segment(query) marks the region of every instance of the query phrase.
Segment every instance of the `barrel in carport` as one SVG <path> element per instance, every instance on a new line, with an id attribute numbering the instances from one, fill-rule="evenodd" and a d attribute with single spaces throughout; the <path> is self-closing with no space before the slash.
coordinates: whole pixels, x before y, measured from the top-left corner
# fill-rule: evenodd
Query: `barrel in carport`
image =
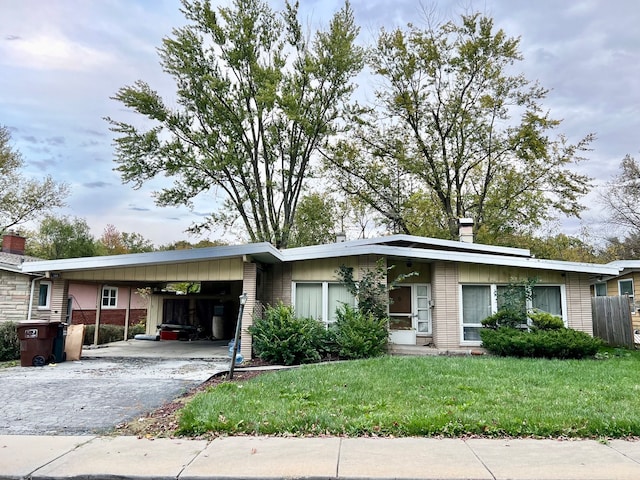
<path id="1" fill-rule="evenodd" d="M 17 328 L 18 337 L 20 341 L 20 352 L 21 366 L 25 367 L 32 366 L 42 366 L 50 362 L 55 362 L 56 358 L 54 351 L 54 342 L 60 331 L 61 322 L 33 321 L 24 321 L 18 323 Z"/>

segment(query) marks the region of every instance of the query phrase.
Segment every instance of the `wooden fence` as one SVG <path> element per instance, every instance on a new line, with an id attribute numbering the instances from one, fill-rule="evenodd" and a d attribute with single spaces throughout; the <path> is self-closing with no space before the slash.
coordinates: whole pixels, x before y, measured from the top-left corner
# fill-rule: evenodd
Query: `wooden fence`
<path id="1" fill-rule="evenodd" d="M 634 338 L 629 298 L 626 296 L 601 296 L 592 298 L 593 335 L 602 339 L 610 345 L 634 348 Z"/>

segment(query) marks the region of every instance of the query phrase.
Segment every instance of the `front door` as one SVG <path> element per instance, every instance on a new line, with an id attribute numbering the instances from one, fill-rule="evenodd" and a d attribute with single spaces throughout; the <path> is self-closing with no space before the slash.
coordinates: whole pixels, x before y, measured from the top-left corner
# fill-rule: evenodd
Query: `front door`
<path id="1" fill-rule="evenodd" d="M 408 330 L 412 329 L 416 331 L 418 335 L 432 335 L 430 285 L 428 284 L 410 284 L 400 286 L 391 291 L 389 295 L 390 299 L 389 313 L 390 315 L 390 330 Z"/>

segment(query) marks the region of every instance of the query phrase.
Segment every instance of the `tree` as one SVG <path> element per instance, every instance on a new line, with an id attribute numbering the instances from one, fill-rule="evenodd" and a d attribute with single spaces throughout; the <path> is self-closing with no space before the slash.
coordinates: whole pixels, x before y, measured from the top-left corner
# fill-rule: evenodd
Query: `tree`
<path id="1" fill-rule="evenodd" d="M 94 256 L 98 254 L 96 242 L 90 232 L 90 228 L 84 219 L 66 216 L 60 217 L 46 216 L 41 222 L 36 232 L 27 239 L 26 254 L 45 259 L 59 259 Z"/>
<path id="2" fill-rule="evenodd" d="M 328 165 L 335 181 L 347 193 L 363 200 L 382 217 L 392 232 L 427 235 L 457 239 L 459 218 L 474 218 L 476 234 L 485 229 L 485 238 L 498 238 L 506 233 L 529 231 L 557 214 L 578 216 L 584 208 L 578 201 L 589 189 L 589 178 L 569 170 L 570 165 L 581 160 L 579 154 L 587 149 L 593 137 L 589 135 L 572 145 L 563 135 L 551 137 L 560 122 L 551 118 L 540 106 L 548 91 L 523 76 L 512 74 L 513 65 L 522 58 L 518 50 L 519 39 L 509 38 L 502 30 L 494 31 L 492 19 L 476 14 L 461 16 L 461 22 L 438 24 L 428 22 L 424 30 L 410 24 L 406 30 L 381 31 L 368 63 L 381 86 L 376 92 L 377 105 L 353 119 L 352 136 L 339 142 L 328 157 Z"/>
<path id="3" fill-rule="evenodd" d="M 640 165 L 631 155 L 626 155 L 620 165 L 621 172 L 612 179 L 606 186 L 605 193 L 600 196 L 601 201 L 609 215 L 608 221 L 612 224 L 627 230 L 640 230 Z"/>
<path id="4" fill-rule="evenodd" d="M 294 247 L 323 244 L 335 242 L 336 238 L 336 234 L 339 228 L 339 221 L 336 203 L 328 194 L 312 193 L 302 198 L 295 213 L 294 222 L 290 232 L 290 236 L 289 247 Z"/>
<path id="5" fill-rule="evenodd" d="M 174 184 L 156 194 L 157 205 L 191 205 L 197 195 L 209 193 L 222 195 L 223 205 L 202 223 L 191 228 L 194 233 L 218 225 L 229 227 L 240 219 L 251 242 L 269 241 L 279 248 L 286 248 L 301 193 L 307 179 L 314 175 L 313 157 L 318 148 L 338 131 L 338 121 L 354 87 L 353 78 L 363 67 L 363 50 L 354 44 L 358 32 L 349 2 L 334 16 L 326 31 L 318 31 L 311 42 L 306 39 L 298 18 L 298 4 L 287 3 L 284 11 L 275 13 L 265 0 L 234 0 L 232 6 L 212 11 L 209 2 L 183 0 L 183 12 L 190 24 L 174 30 L 172 38 L 165 38 L 159 51 L 162 66 L 175 80 L 178 88 L 176 108 L 168 107 L 158 93 L 143 81 L 120 89 L 114 98 L 154 123 L 150 129 L 142 131 L 130 124 L 108 119 L 116 135 L 116 160 L 122 179 L 137 188 L 157 175 L 173 176 Z"/>
<path id="6" fill-rule="evenodd" d="M 132 253 L 141 253 L 154 251 L 154 246 L 150 240 L 146 239 L 139 233 L 134 233 L 120 232 L 113 224 L 108 224 L 105 228 L 101 237 L 98 241 L 100 254 L 105 255 L 112 255 Z"/>
<path id="7" fill-rule="evenodd" d="M 11 147 L 10 142 L 11 137 L 9 131 L 6 127 L 0 126 L 0 233 L 10 228 L 35 219 L 45 214 L 52 209 L 64 206 L 64 200 L 68 194 L 68 186 L 63 183 L 56 183 L 50 176 L 46 176 L 42 181 L 27 178 L 20 173 L 20 169 L 25 165 L 22 155 Z"/>

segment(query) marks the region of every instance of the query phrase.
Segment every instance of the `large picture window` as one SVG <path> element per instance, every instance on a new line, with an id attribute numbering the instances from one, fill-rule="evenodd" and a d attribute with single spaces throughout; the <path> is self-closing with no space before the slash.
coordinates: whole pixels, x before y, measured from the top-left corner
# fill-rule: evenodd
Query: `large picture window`
<path id="1" fill-rule="evenodd" d="M 462 342 L 479 343 L 481 341 L 479 332 L 482 327 L 482 320 L 498 311 L 505 302 L 504 297 L 507 287 L 502 285 L 461 285 Z M 529 310 L 534 309 L 544 311 L 552 314 L 561 317 L 566 325 L 565 310 L 564 306 L 565 300 L 564 285 L 536 285 L 529 291 L 522 290 L 521 301 L 523 310 Z"/>
<path id="2" fill-rule="evenodd" d="M 301 317 L 309 317 L 314 318 L 327 324 L 332 323 L 336 320 L 336 311 L 340 305 L 344 304 L 355 305 L 355 300 L 344 285 L 338 283 L 326 282 L 297 282 L 293 284 L 294 296 L 294 307 L 296 316 Z"/>

